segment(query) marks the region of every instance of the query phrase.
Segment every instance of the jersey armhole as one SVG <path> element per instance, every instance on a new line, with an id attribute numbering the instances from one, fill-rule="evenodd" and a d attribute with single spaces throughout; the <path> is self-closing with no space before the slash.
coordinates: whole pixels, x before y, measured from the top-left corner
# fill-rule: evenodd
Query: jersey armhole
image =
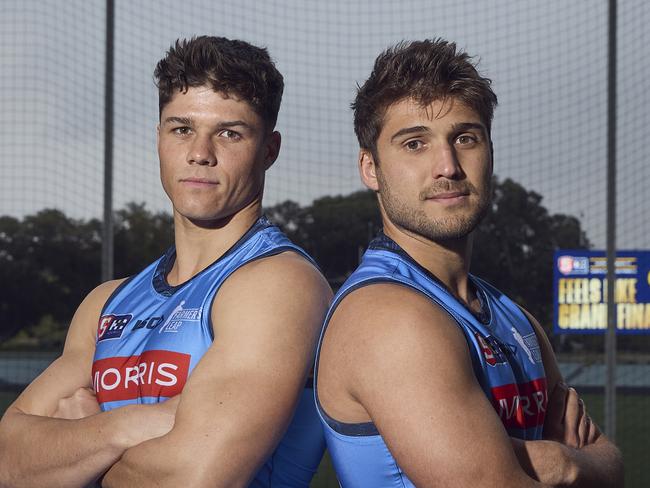
<path id="1" fill-rule="evenodd" d="M 100 317 L 103 316 L 109 303 L 122 291 L 124 287 L 134 279 L 137 274 L 128 277 L 121 283 L 117 286 L 109 296 L 102 307 L 100 314 Z"/>

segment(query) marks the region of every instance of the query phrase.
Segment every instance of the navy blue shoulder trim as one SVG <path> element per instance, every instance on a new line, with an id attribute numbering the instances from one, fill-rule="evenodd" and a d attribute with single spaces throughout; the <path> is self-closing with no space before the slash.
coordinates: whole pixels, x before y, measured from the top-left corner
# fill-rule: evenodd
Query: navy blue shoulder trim
<path id="1" fill-rule="evenodd" d="M 105 302 L 101 310 L 100 317 L 104 315 L 105 310 L 107 306 L 117 295 L 125 286 L 137 276 L 137 274 L 128 277 L 119 285 L 113 291 Z"/>
<path id="2" fill-rule="evenodd" d="M 343 435 L 358 437 L 380 435 L 378 430 L 373 422 L 353 423 L 347 423 L 338 421 L 330 417 L 321 407 L 321 414 L 329 426 L 335 431 Z"/>
<path id="3" fill-rule="evenodd" d="M 392 283 L 410 286 L 389 277 L 376 277 L 356 284 L 345 290 L 342 294 L 337 296 L 335 301 L 331 304 L 328 316 L 322 330 L 317 349 L 314 371 L 314 395 L 317 407 L 326 423 L 336 432 L 345 435 L 358 437 L 380 435 L 378 430 L 373 422 L 353 423 L 349 423 L 338 421 L 327 414 L 322 405 L 318 396 L 317 383 L 317 379 L 322 341 L 334 311 L 340 302 L 353 291 L 368 285 L 380 283 Z"/>

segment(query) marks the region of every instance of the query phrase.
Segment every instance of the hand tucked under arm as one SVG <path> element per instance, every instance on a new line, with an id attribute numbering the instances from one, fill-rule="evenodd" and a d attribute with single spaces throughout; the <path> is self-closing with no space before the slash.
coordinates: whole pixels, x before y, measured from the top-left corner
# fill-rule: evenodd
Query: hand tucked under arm
<path id="1" fill-rule="evenodd" d="M 583 401 L 578 395 L 575 389 L 569 387 L 562 382 L 558 382 L 549 397 L 544 426 L 544 438 L 558 442 L 573 448 L 581 448 L 596 441 L 601 434 L 597 426 L 588 415 Z"/>
<path id="2" fill-rule="evenodd" d="M 581 487 L 621 487 L 623 483 L 623 466 L 620 452 L 613 443 L 606 438 L 589 416 L 583 401 L 579 397 L 575 389 L 568 387 L 562 380 L 554 353 L 546 336 L 536 320 L 529 316 L 535 328 L 542 351 L 545 369 L 552 372 L 554 388 L 550 393 L 544 426 L 544 441 L 524 441 L 512 439 L 514 450 L 521 465 L 531 477 L 555 486 Z"/>
<path id="3" fill-rule="evenodd" d="M 57 409 L 52 416 L 54 418 L 66 419 L 71 420 L 85 418 L 100 413 L 101 411 L 94 392 L 90 387 L 81 387 L 69 397 L 62 398 L 58 402 Z"/>
<path id="4" fill-rule="evenodd" d="M 157 406 L 133 405 L 75 420 L 71 420 L 27 414 L 11 407 L 2 419 L 0 433 L 0 444 L 3 454 L 0 461 L 0 486 L 18 487 L 23 486 L 84 486 L 92 482 L 119 459 L 125 450 L 146 440 L 167 433 L 173 426 L 173 417 Z"/>
<path id="5" fill-rule="evenodd" d="M 57 486 L 74 487 L 88 485 L 118 460 L 126 449 L 144 441 L 167 433 L 173 426 L 174 416 L 160 406 L 134 405 L 99 414 L 96 400 L 90 390 L 91 368 L 95 346 L 97 323 L 101 308 L 119 282 L 111 282 L 99 286 L 82 302 L 71 323 L 62 356 L 53 362 L 39 377 L 34 380 L 7 410 L 0 423 L 0 486 Z"/>

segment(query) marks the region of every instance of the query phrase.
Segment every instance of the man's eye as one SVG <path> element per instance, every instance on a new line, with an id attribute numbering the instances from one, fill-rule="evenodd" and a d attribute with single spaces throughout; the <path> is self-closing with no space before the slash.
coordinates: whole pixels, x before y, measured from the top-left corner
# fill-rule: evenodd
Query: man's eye
<path id="1" fill-rule="evenodd" d="M 233 130 L 227 129 L 221 132 L 221 136 L 232 140 L 239 140 L 242 136 L 237 132 Z"/>
<path id="2" fill-rule="evenodd" d="M 424 144 L 422 141 L 418 140 L 411 140 L 405 143 L 405 145 L 406 149 L 410 151 L 416 151 L 422 148 Z"/>
<path id="3" fill-rule="evenodd" d="M 477 138 L 475 136 L 468 134 L 464 134 L 462 135 L 461 135 L 456 138 L 456 142 L 457 144 L 465 146 L 474 144 L 478 142 Z"/>
<path id="4" fill-rule="evenodd" d="M 188 127 L 177 127 L 173 129 L 172 128 L 172 132 L 178 135 L 186 135 L 190 133 L 191 131 L 192 130 Z"/>

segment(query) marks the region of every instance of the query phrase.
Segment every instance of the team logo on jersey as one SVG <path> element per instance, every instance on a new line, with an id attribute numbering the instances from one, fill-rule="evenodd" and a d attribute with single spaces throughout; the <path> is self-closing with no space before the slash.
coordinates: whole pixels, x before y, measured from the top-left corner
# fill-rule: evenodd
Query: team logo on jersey
<path id="1" fill-rule="evenodd" d="M 492 336 L 488 336 L 484 337 L 477 332 L 473 332 L 480 347 L 486 362 L 488 365 L 493 366 L 506 363 L 506 357 L 503 349 L 500 343 Z"/>
<path id="2" fill-rule="evenodd" d="M 143 319 L 138 319 L 131 330 L 133 331 L 141 329 L 145 329 L 150 330 L 155 328 L 164 321 L 164 315 L 156 316 Z"/>
<path id="3" fill-rule="evenodd" d="M 507 428 L 524 429 L 543 425 L 548 399 L 546 378 L 540 378 L 526 383 L 502 385 L 491 389 L 493 405 L 503 424 Z"/>
<path id="4" fill-rule="evenodd" d="M 98 325 L 97 338 L 97 342 L 104 340 L 120 338 L 126 326 L 133 316 L 131 314 L 117 315 L 110 314 L 100 317 Z"/>
<path id="5" fill-rule="evenodd" d="M 174 333 L 178 332 L 185 322 L 199 322 L 201 318 L 202 308 L 182 308 L 186 301 L 181 301 L 177 307 L 172 311 L 169 317 L 161 327 L 159 333 L 167 332 L 168 333 Z"/>
<path id="6" fill-rule="evenodd" d="M 132 400 L 143 397 L 152 397 L 157 398 L 174 396 L 181 392 L 188 376 L 191 356 L 187 354 L 164 350 L 148 350 L 139 355 L 124 357 L 114 357 L 96 360 L 93 364 L 92 371 L 93 385 L 97 398 L 100 403 L 123 400 Z"/>
<path id="7" fill-rule="evenodd" d="M 540 347 L 535 333 L 533 332 L 524 336 L 514 327 L 511 327 L 514 339 L 525 353 L 529 361 L 533 364 L 538 364 L 542 362 Z"/>

